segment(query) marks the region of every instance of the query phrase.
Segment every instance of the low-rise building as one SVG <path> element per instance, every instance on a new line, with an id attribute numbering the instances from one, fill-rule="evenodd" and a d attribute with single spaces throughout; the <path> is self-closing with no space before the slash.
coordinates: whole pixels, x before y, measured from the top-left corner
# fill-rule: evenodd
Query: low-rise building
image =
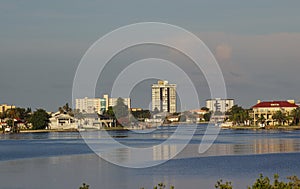
<path id="1" fill-rule="evenodd" d="M 57 112 L 52 114 L 50 119 L 50 123 L 49 125 L 51 129 L 77 129 L 77 125 L 74 117 L 64 113 Z"/>
<path id="2" fill-rule="evenodd" d="M 287 116 L 288 120 L 282 124 L 287 125 L 291 120 L 290 116 L 292 112 L 292 111 L 298 107 L 293 100 L 281 101 L 262 101 L 258 100 L 257 104 L 252 107 L 253 113 L 252 112 L 253 121 L 255 125 L 260 125 L 262 121 L 261 119 L 263 118 L 263 121 L 265 125 L 275 125 L 279 124 L 274 118 L 273 120 L 273 115 L 278 111 L 280 111 Z"/>

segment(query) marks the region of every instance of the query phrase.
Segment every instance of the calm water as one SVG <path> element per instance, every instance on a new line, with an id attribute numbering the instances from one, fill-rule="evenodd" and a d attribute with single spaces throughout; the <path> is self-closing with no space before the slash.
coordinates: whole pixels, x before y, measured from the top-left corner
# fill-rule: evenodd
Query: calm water
<path id="1" fill-rule="evenodd" d="M 227 179 L 233 181 L 235 188 L 245 188 L 244 185 L 250 185 L 260 172 L 270 177 L 275 173 L 279 173 L 283 177 L 291 175 L 300 175 L 300 131 L 272 131 L 262 130 L 256 131 L 222 130 L 212 147 L 204 154 L 198 154 L 198 148 L 205 130 L 204 126 L 200 125 L 188 146 L 173 159 L 161 165 L 150 168 L 138 169 L 123 168 L 112 164 L 100 158 L 92 152 L 81 137 L 80 133 L 34 133 L 10 135 L 0 135 L 0 188 L 43 188 L 48 189 L 52 188 L 77 189 L 83 181 L 90 184 L 92 189 L 96 188 L 107 189 L 138 189 L 143 186 L 149 188 L 160 181 L 172 185 L 177 189 L 203 189 L 214 188 L 214 183 L 220 178 Z M 145 134 L 141 134 L 130 131 L 110 131 L 110 135 L 123 144 L 134 147 L 146 147 L 161 143 L 174 133 L 175 128 L 169 128 Z M 175 145 L 162 147 L 151 154 L 153 161 L 163 160 L 169 157 L 177 143 Z M 127 158 L 131 156 L 124 156 L 124 150 L 120 150 L 113 154 L 114 158 Z M 92 139 L 102 136 L 100 131 L 92 133 L 84 133 Z"/>

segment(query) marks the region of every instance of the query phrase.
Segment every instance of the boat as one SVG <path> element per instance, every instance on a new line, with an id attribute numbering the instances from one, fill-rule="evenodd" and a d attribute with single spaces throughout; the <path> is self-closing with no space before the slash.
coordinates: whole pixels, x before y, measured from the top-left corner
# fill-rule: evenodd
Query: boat
<path id="1" fill-rule="evenodd" d="M 223 122 L 225 123 L 221 123 L 220 126 L 222 128 L 228 128 L 233 126 L 233 122 Z"/>

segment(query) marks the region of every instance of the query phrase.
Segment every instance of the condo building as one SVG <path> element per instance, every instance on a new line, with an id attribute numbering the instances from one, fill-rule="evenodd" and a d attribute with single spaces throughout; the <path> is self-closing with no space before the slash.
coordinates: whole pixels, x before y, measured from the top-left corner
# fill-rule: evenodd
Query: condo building
<path id="1" fill-rule="evenodd" d="M 157 83 L 152 85 L 152 111 L 159 110 L 157 111 L 163 112 L 167 112 L 172 113 L 176 112 L 176 84 L 169 84 L 168 81 L 165 81 L 159 80 Z"/>
<path id="2" fill-rule="evenodd" d="M 104 96 L 103 94 L 103 98 L 90 98 L 86 97 L 81 99 L 76 99 L 75 102 L 76 103 L 75 108 L 81 112 L 88 113 L 96 113 L 101 114 L 106 110 L 108 110 L 108 107 L 112 106 L 112 107 L 116 105 L 117 103 L 118 98 L 109 98 L 109 97 L 106 93 Z M 128 106 L 129 109 L 131 106 L 131 99 L 129 98 L 122 98 L 124 102 L 124 104 Z"/>
<path id="3" fill-rule="evenodd" d="M 96 98 L 90 98 L 86 97 L 81 99 L 76 99 L 75 101 L 76 105 L 76 109 L 80 111 L 80 112 L 89 113 L 97 113 L 101 114 L 105 109 L 106 111 L 106 103 L 104 99 Z"/>

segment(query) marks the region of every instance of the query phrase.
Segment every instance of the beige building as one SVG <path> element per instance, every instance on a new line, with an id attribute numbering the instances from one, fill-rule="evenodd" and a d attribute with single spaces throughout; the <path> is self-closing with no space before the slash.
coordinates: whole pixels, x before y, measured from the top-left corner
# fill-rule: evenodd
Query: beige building
<path id="1" fill-rule="evenodd" d="M 102 98 L 90 98 L 86 97 L 81 99 L 76 99 L 75 102 L 76 103 L 75 108 L 81 112 L 86 113 L 95 113 L 101 114 L 106 110 L 108 110 L 108 107 L 116 105 L 118 98 L 108 98 L 110 97 L 106 94 L 102 96 L 104 97 Z M 131 106 L 131 99 L 129 98 L 121 98 L 124 100 L 124 104 L 128 106 L 129 109 Z"/>
<path id="2" fill-rule="evenodd" d="M 206 100 L 206 106 L 210 111 L 215 112 L 220 112 L 224 113 L 230 110 L 234 105 L 234 99 L 227 99 L 215 98 L 217 99 L 212 99 Z"/>
<path id="3" fill-rule="evenodd" d="M 112 107 L 116 105 L 117 103 L 118 98 L 108 98 L 108 106 L 110 107 L 111 106 Z M 128 106 L 129 110 L 131 107 L 131 99 L 129 98 L 122 98 L 124 102 L 124 104 Z"/>
<path id="4" fill-rule="evenodd" d="M 0 107 L 0 113 L 1 113 L 5 112 L 10 109 L 14 109 L 17 108 L 13 105 L 1 104 Z"/>
<path id="5" fill-rule="evenodd" d="M 274 125 L 278 124 L 272 117 L 275 112 L 280 111 L 282 112 L 287 116 L 291 115 L 292 111 L 298 107 L 295 103 L 295 101 L 294 100 L 282 101 L 263 101 L 258 100 L 257 104 L 252 107 L 253 111 L 252 117 L 255 125 L 259 125 L 261 117 L 263 116 L 265 121 L 265 125 Z M 287 122 L 283 124 L 287 125 L 290 120 Z"/>
<path id="6" fill-rule="evenodd" d="M 81 112 L 90 113 L 96 113 L 94 112 L 101 114 L 105 109 L 106 111 L 106 103 L 104 99 L 96 98 L 90 98 L 86 97 L 81 99 L 76 99 L 75 101 L 76 105 L 75 108 Z"/>
<path id="7" fill-rule="evenodd" d="M 153 84 L 152 87 L 152 111 L 156 110 L 163 112 L 167 112 L 172 113 L 176 112 L 176 84 L 169 84 L 168 81 L 165 81 L 159 80 L 157 84 Z"/>

